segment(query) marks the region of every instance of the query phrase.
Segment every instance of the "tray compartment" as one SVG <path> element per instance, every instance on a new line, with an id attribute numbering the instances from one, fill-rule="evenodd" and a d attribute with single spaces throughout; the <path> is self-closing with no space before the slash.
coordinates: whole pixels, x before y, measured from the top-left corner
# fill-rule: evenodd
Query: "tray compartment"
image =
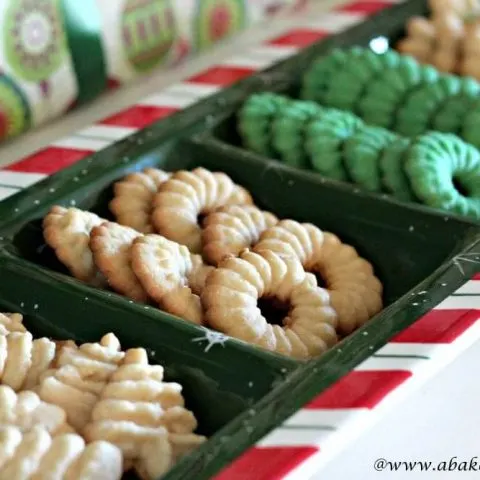
<path id="1" fill-rule="evenodd" d="M 320 43 L 312 48 L 307 55 L 300 55 L 272 69 L 265 74 L 266 87 L 256 92 L 272 92 L 288 96 L 293 99 L 298 99 L 303 74 L 311 64 L 311 62 L 317 59 L 334 47 L 341 47 L 355 45 L 368 46 L 374 50 L 386 40 L 393 46 L 397 40 L 403 37 L 405 23 L 411 16 L 425 14 L 428 10 L 428 2 L 419 1 L 415 2 L 406 2 L 384 12 L 372 18 L 371 30 L 367 31 L 355 27 L 345 33 L 346 37 L 339 35 Z M 214 118 L 210 127 L 205 129 L 203 133 L 205 139 L 222 142 L 241 152 L 249 151 L 243 145 L 238 131 L 237 114 L 244 101 L 252 94 L 250 90 L 235 104 L 231 104 Z M 252 152 L 251 155 L 259 160 L 262 159 L 266 162 L 273 159 L 282 162 L 273 155 L 269 157 Z M 363 187 L 345 180 L 345 182 L 353 192 Z M 323 176 L 312 167 L 308 169 L 311 175 Z M 337 181 L 324 177 L 326 182 L 339 185 Z M 386 198 L 386 194 L 376 193 L 378 199 Z M 450 216 L 460 216 L 459 214 L 444 212 Z M 366 22 L 359 27 L 365 27 L 370 22 Z M 266 80 L 270 74 L 271 81 Z M 280 82 L 273 79 L 281 78 Z"/>
<path id="2" fill-rule="evenodd" d="M 373 264 L 376 272 L 384 285 L 384 297 L 385 307 L 392 304 L 439 268 L 451 257 L 459 253 L 465 244 L 471 241 L 479 231 L 469 222 L 429 213 L 428 209 L 407 206 L 388 199 L 379 202 L 377 197 L 335 182 L 329 182 L 305 172 L 292 170 L 275 162 L 266 163 L 254 156 L 214 141 L 196 140 L 173 141 L 158 147 L 150 154 L 127 166 L 115 164 L 105 167 L 104 173 L 98 177 L 94 185 L 80 187 L 58 201 L 65 206 L 74 202 L 77 206 L 111 218 L 107 207 L 113 181 L 122 177 L 126 172 L 140 169 L 148 165 L 157 166 L 166 170 L 190 169 L 200 166 L 213 170 L 223 171 L 249 190 L 260 207 L 273 212 L 281 218 L 287 218 L 314 223 L 322 229 L 339 235 L 343 241 L 352 245 Z M 0 233 L 7 238 L 4 248 L 15 258 L 22 259 L 26 265 L 36 265 L 60 282 L 67 282 L 87 291 L 94 290 L 64 275 L 64 270 L 44 243 L 41 230 L 41 219 L 51 206 L 50 198 L 45 197 L 33 212 L 17 225 Z M 160 319 L 172 317 L 155 310 Z M 128 300 L 119 297 L 120 302 L 128 304 Z M 115 294 L 103 293 L 118 298 Z M 187 324 L 188 329 L 196 327 Z"/>

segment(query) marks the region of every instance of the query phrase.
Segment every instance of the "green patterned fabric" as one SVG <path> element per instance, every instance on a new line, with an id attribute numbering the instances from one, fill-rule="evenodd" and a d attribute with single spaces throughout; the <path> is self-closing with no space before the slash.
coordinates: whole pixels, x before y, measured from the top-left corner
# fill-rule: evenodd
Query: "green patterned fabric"
<path id="1" fill-rule="evenodd" d="M 50 77 L 59 69 L 67 55 L 67 39 L 61 9 L 60 0 L 15 0 L 9 2 L 4 14 L 2 33 L 5 59 L 13 74 L 20 79 L 31 82 L 41 82 Z"/>
<path id="2" fill-rule="evenodd" d="M 192 0 L 188 2 L 166 0 L 1 0 L 0 8 L 0 140 L 20 134 L 31 127 L 39 125 L 63 114 L 73 107 L 91 100 L 106 90 L 108 85 L 117 86 L 132 81 L 140 75 L 160 67 L 170 67 L 265 18 L 274 10 L 304 4 L 303 0 L 268 0 L 260 3 L 255 0 Z"/>
<path id="3" fill-rule="evenodd" d="M 203 50 L 211 46 L 218 41 L 235 33 L 243 29 L 247 23 L 247 0 L 203 0 L 197 2 L 197 8 L 194 17 L 194 45 L 197 50 Z"/>
<path id="4" fill-rule="evenodd" d="M 163 0 L 126 0 L 121 16 L 121 23 L 123 46 L 125 56 L 134 69 L 140 72 L 148 71 L 165 62 L 177 38 L 177 33 L 172 2 Z M 144 26 L 139 29 L 139 25 Z"/>

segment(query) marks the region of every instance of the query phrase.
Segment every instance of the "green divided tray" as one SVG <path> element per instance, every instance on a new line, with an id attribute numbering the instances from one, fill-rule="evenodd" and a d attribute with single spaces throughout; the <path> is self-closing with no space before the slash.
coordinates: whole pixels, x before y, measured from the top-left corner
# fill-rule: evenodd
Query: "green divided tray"
<path id="1" fill-rule="evenodd" d="M 292 91 L 298 83 L 298 74 L 312 58 L 335 45 L 368 44 L 373 35 L 398 36 L 406 17 L 424 10 L 424 2 L 412 1 L 394 8 L 351 30 L 311 48 L 265 74 L 257 75 L 209 100 L 151 127 L 50 177 L 0 204 L 0 306 L 5 310 L 22 312 L 34 334 L 85 341 L 98 340 L 102 334 L 113 330 L 125 347 L 145 346 L 154 361 L 166 366 L 167 379 L 180 382 L 184 387 L 187 407 L 193 410 L 199 421 L 199 432 L 212 437 L 206 444 L 180 462 L 164 478 L 170 480 L 207 479 L 312 398 L 355 367 L 395 335 L 410 325 L 453 292 L 477 271 L 477 264 L 470 262 L 458 266 L 457 255 L 480 255 L 480 226 L 417 205 L 407 205 L 358 190 L 349 185 L 330 181 L 312 173 L 295 170 L 247 152 L 222 140 L 235 141 L 227 120 L 250 92 L 273 87 L 280 91 Z M 111 219 L 107 209 L 112 183 L 126 174 L 149 166 L 156 166 L 171 171 L 202 166 L 209 169 L 223 171 L 251 191 L 257 204 L 281 217 L 311 222 L 338 235 L 372 262 L 385 288 L 385 309 L 367 324 L 320 358 L 306 363 L 296 362 L 181 321 L 151 306 L 138 304 L 111 292 L 96 290 L 69 277 L 42 239 L 41 219 L 53 204 L 82 207 Z M 411 297 L 422 292 L 428 292 L 421 302 L 412 302 Z"/>

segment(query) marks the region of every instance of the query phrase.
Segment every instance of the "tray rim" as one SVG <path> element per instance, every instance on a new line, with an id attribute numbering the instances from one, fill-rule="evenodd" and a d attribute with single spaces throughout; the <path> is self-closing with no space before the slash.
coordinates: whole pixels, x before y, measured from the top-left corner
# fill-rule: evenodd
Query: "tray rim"
<path id="1" fill-rule="evenodd" d="M 374 2 L 373 2 L 371 3 L 376 3 Z M 353 3 L 355 3 L 354 1 Z M 272 473 L 274 473 L 273 471 Z M 264 478 L 263 476 L 262 478 Z M 267 478 L 266 476 L 265 478 Z M 380 1 L 380 3 L 381 3 L 381 2 Z M 148 128 L 147 129 L 148 131 Z M 7 199 L 7 201 L 8 201 L 8 200 Z M 3 205 L 2 204 L 2 206 L 3 206 Z M 10 213 L 11 213 L 11 212 L 10 211 Z M 292 449 L 292 451 L 293 451 L 293 450 Z M 220 477 L 219 476 L 219 478 L 220 478 Z M 225 478 L 226 478 L 226 477 L 225 476 Z"/>

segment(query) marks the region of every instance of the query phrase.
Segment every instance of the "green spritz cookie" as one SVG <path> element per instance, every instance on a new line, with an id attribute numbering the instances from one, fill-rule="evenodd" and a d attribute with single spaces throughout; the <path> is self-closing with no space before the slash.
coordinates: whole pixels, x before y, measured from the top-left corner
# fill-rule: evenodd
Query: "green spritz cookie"
<path id="1" fill-rule="evenodd" d="M 345 62 L 338 70 L 327 89 L 324 99 L 325 105 L 345 110 L 354 110 L 355 106 L 363 94 L 369 83 L 378 73 L 384 69 L 387 64 L 393 66 L 399 57 L 394 51 L 379 55 L 368 49 L 364 49 L 359 52 L 354 50 L 351 54 L 353 61 Z"/>
<path id="2" fill-rule="evenodd" d="M 465 117 L 463 125 L 461 129 L 461 135 L 464 140 L 469 143 L 480 149 L 480 138 L 478 126 L 480 125 L 480 98 L 472 104 L 471 103 L 469 111 Z"/>
<path id="3" fill-rule="evenodd" d="M 343 163 L 343 153 L 342 151 L 344 142 L 360 128 L 363 124 L 359 118 L 347 112 L 330 111 L 319 119 L 315 119 L 308 124 L 305 131 L 306 147 L 311 163 L 314 169 L 325 176 L 338 180 L 344 181 L 348 179 Z"/>
<path id="4" fill-rule="evenodd" d="M 290 101 L 288 98 L 267 92 L 250 96 L 238 113 L 238 129 L 244 145 L 248 149 L 260 154 L 270 156 L 274 154 L 271 144 L 271 124 L 280 107 Z"/>
<path id="5" fill-rule="evenodd" d="M 419 199 L 427 205 L 460 215 L 480 220 L 480 151 L 463 141 L 458 137 L 452 134 L 433 132 L 417 138 L 408 153 L 405 168 L 413 190 Z"/>
<path id="6" fill-rule="evenodd" d="M 358 110 L 365 121 L 386 128 L 391 127 L 397 110 L 402 104 L 407 94 L 414 89 L 421 85 L 434 82 L 438 79 L 438 73 L 433 67 L 420 65 L 412 57 L 402 57 L 397 67 L 393 69 L 387 70 L 381 75 L 370 85 L 366 94 L 359 104 Z"/>
<path id="7" fill-rule="evenodd" d="M 375 82 L 370 85 L 366 95 L 368 97 L 375 94 L 377 87 L 382 87 L 386 90 L 382 92 L 382 101 L 387 101 L 392 104 L 398 101 L 398 97 L 404 94 L 411 87 L 418 84 L 421 79 L 422 66 L 411 57 L 402 57 L 395 68 L 385 69 L 378 77 Z M 387 85 L 389 89 L 385 88 Z"/>
<path id="8" fill-rule="evenodd" d="M 478 98 L 480 91 L 480 84 L 473 78 L 468 77 L 460 79 L 460 89 L 457 94 L 446 99 L 442 106 L 437 112 L 432 123 L 432 128 L 438 131 L 452 133 L 458 133 L 462 126 L 468 113 L 472 106 Z"/>
<path id="9" fill-rule="evenodd" d="M 378 192 L 382 192 L 382 185 L 380 172 L 379 161 L 384 149 L 398 137 L 391 132 L 379 127 L 365 126 L 356 132 L 345 142 L 344 149 L 344 161 L 350 176 L 354 182 L 370 191 Z"/>
<path id="10" fill-rule="evenodd" d="M 302 101 L 292 101 L 292 102 L 281 106 L 276 115 L 271 126 L 272 144 L 282 161 L 288 165 L 300 168 L 306 168 L 308 165 L 308 157 L 305 148 L 305 129 L 307 124 L 314 118 L 318 118 L 324 113 L 324 109 L 314 102 Z"/>
<path id="11" fill-rule="evenodd" d="M 435 115 L 447 99 L 457 94 L 460 90 L 461 83 L 459 77 L 451 75 L 442 75 L 436 82 L 424 84 L 419 87 L 407 95 L 403 104 L 400 108 L 397 113 L 394 130 L 403 135 L 411 137 L 423 134 L 428 131 Z"/>
<path id="12" fill-rule="evenodd" d="M 405 160 L 409 149 L 412 143 L 411 139 L 403 137 L 398 137 L 384 149 L 379 162 L 382 183 L 384 190 L 394 195 L 394 197 L 404 201 L 416 201 L 415 197 L 411 189 L 409 181 L 404 169 Z"/>
<path id="13" fill-rule="evenodd" d="M 353 110 L 355 105 L 362 94 L 365 87 L 365 84 L 359 78 L 355 78 L 355 76 L 350 70 L 344 69 L 339 72 L 335 77 L 335 81 L 330 84 L 327 90 L 322 103 L 323 103 L 327 106 L 349 111 Z"/>
<path id="14" fill-rule="evenodd" d="M 330 85 L 334 80 L 339 69 L 353 58 L 360 55 L 363 49 L 359 47 L 353 47 L 350 49 L 334 49 L 326 56 L 322 57 L 314 62 L 308 69 L 304 75 L 301 92 L 302 99 L 315 101 L 319 103 L 324 103 L 324 97 Z"/>

